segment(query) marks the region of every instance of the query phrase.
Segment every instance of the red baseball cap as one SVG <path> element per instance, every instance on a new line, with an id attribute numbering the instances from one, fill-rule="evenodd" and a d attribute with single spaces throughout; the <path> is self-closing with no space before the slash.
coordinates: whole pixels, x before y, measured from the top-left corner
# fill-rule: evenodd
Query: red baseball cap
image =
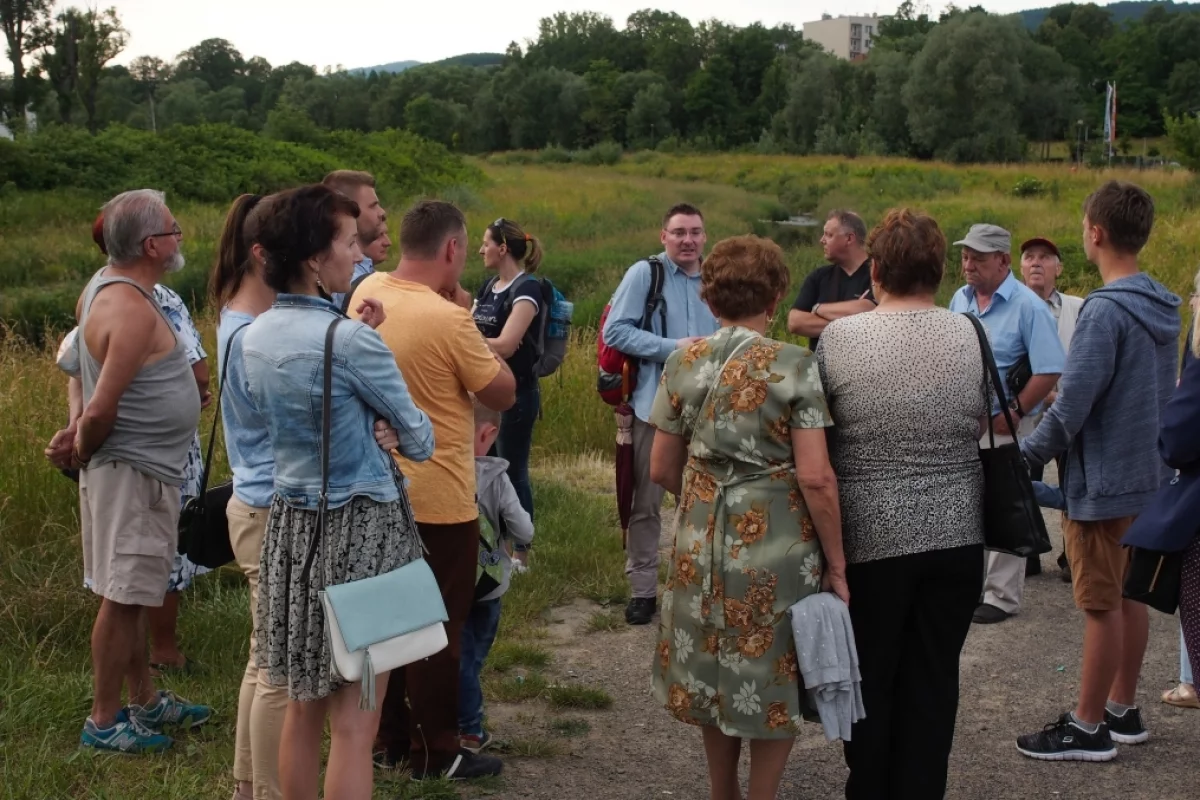
<path id="1" fill-rule="evenodd" d="M 1041 237 L 1035 237 L 1022 243 L 1020 250 L 1022 254 L 1027 250 L 1035 246 L 1041 246 L 1052 252 L 1055 256 L 1061 260 L 1061 255 L 1055 243 L 1047 238 Z"/>

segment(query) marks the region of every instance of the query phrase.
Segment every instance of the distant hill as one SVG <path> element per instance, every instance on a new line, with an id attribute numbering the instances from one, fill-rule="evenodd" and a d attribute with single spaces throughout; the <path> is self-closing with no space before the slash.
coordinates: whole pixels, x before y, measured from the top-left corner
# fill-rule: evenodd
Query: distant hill
<path id="1" fill-rule="evenodd" d="M 1098 4 L 1110 11 L 1114 23 L 1120 25 L 1126 21 L 1139 20 L 1152 5 L 1164 5 L 1168 11 L 1200 11 L 1200 3 L 1176 3 L 1169 0 L 1165 2 L 1152 2 L 1148 0 L 1123 0 L 1125 1 L 1106 4 L 1102 3 Z M 1032 31 L 1038 28 L 1048 15 L 1050 8 L 1046 7 L 1018 12 L 1026 28 Z"/>
<path id="2" fill-rule="evenodd" d="M 469 53 L 455 56 L 430 63 L 432 65 L 447 66 L 489 67 L 501 65 L 505 57 L 503 53 Z M 351 73 L 367 74 L 373 71 L 380 73 L 399 73 L 411 68 L 424 65 L 423 61 L 407 60 L 382 65 L 353 69 Z"/>

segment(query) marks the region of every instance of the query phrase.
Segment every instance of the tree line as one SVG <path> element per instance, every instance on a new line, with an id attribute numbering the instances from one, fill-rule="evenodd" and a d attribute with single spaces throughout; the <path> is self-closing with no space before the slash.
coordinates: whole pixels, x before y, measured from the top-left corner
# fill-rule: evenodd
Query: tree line
<path id="1" fill-rule="evenodd" d="M 1141 19 L 1115 23 L 1110 10 L 1091 4 L 1054 6 L 1032 33 L 1015 17 L 952 7 L 934 20 L 909 1 L 881 22 L 868 58 L 851 64 L 823 51 L 790 25 L 736 27 L 713 19 L 694 23 L 676 13 L 638 10 L 618 29 L 611 18 L 597 13 L 560 13 L 541 21 L 537 38 L 522 46 L 512 42 L 499 66 L 424 65 L 395 74 L 316 69 L 298 62 L 276 67 L 259 57 L 246 58 L 225 39 L 206 39 L 169 62 L 143 55 L 125 66 L 110 63 L 124 50 L 127 34 L 115 9 L 68 9 L 51 18 L 53 0 L 0 0 L 0 23 L 7 41 L 12 71 L 0 87 L 0 104 L 12 128 L 27 107 L 37 111 L 39 124 L 76 125 L 95 131 L 115 124 L 158 131 L 174 125 L 224 123 L 299 144 L 318 140 L 324 131 L 404 129 L 463 153 L 546 148 L 582 149 L 609 142 L 628 149 L 752 150 L 801 154 L 892 155 L 960 161 L 1017 161 L 1030 155 L 1029 143 L 1076 139 L 1088 127 L 1093 143 L 1102 124 L 1105 86 L 1117 82 L 1122 149 L 1135 138 L 1161 136 L 1169 121 L 1194 117 L 1200 108 L 1200 14 L 1152 4 Z"/>

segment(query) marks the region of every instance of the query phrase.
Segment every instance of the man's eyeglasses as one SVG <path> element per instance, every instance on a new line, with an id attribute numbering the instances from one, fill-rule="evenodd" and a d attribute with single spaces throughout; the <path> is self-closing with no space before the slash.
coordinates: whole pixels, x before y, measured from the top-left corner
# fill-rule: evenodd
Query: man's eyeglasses
<path id="1" fill-rule="evenodd" d="M 154 238 L 173 236 L 177 238 L 182 238 L 183 233 L 178 223 L 175 223 L 170 231 L 152 234 L 145 237 L 140 241 L 140 244 L 144 244 L 147 239 Z"/>

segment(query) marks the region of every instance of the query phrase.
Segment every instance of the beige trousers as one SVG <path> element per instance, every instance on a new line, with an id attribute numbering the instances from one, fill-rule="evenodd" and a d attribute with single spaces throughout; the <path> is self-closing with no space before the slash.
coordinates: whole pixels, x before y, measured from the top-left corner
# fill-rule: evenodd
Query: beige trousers
<path id="1" fill-rule="evenodd" d="M 270 686 L 265 670 L 260 675 L 254 655 L 257 631 L 256 615 L 259 579 L 260 561 L 268 514 L 268 509 L 249 507 L 234 495 L 226 508 L 232 549 L 237 563 L 247 577 L 250 589 L 250 607 L 252 623 L 249 658 L 240 689 L 235 740 L 234 780 L 253 782 L 253 800 L 282 800 L 279 776 L 279 758 L 280 740 L 288 702 L 287 686 Z"/>

